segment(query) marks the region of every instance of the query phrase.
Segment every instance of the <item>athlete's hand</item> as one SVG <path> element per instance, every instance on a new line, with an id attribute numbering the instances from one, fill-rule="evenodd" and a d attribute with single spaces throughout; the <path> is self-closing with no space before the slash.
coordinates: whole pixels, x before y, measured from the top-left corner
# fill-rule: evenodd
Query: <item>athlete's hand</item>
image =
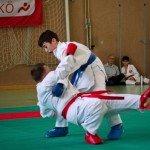
<path id="1" fill-rule="evenodd" d="M 57 97 L 61 97 L 62 94 L 64 90 L 63 84 L 61 83 L 57 83 L 52 89 L 52 94 Z"/>

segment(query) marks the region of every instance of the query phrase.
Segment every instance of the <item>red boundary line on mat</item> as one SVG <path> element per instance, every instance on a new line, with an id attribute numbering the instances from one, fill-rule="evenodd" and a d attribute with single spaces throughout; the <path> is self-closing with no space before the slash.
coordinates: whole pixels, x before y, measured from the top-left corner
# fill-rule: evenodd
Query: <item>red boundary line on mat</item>
<path id="1" fill-rule="evenodd" d="M 26 118 L 40 118 L 41 116 L 39 111 L 35 111 L 37 112 L 22 112 L 10 113 L 0 114 L 0 120 L 16 119 L 20 119 L 19 118 L 21 119 Z"/>

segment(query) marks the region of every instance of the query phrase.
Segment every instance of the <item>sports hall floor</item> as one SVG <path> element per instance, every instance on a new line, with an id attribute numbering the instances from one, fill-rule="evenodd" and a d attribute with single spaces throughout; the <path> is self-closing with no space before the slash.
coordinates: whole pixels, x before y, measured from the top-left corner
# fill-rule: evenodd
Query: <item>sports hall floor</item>
<path id="1" fill-rule="evenodd" d="M 84 149 L 93 150 L 111 150 L 109 149 L 118 150 L 146 150 L 150 149 L 150 111 L 145 111 L 144 113 L 134 112 L 126 112 L 121 114 L 122 119 L 125 132 L 120 140 L 111 141 L 107 139 L 107 133 L 109 132 L 109 128 L 105 119 L 103 121 L 98 133 L 103 139 L 105 143 L 101 145 L 91 145 L 87 144 L 84 140 L 84 136 L 85 132 L 82 128 L 72 124 L 69 124 L 69 132 L 68 136 L 64 137 L 54 138 L 50 138 L 48 139 L 44 137 L 44 133 L 50 128 L 54 127 L 55 122 L 55 118 L 51 119 L 43 119 L 38 116 L 39 109 L 36 105 L 36 92 L 34 87 L 15 88 L 6 89 L 2 87 L 0 90 L 0 150 L 47 150 L 45 149 L 54 150 L 81 150 L 79 149 L 86 150 Z M 119 93 L 141 94 L 148 86 L 144 85 L 142 86 L 117 86 L 107 87 L 107 89 L 115 89 Z"/>

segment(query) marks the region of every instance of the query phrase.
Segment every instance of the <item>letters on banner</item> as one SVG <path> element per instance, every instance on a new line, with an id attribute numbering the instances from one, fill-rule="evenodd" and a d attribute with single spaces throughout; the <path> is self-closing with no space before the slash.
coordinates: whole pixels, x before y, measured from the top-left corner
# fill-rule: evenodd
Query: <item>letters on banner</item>
<path id="1" fill-rule="evenodd" d="M 28 26 L 41 25 L 43 21 L 43 16 L 42 9 L 43 5 L 42 4 L 42 0 L 14 0 L 8 1 L 4 0 L 0 0 L 0 27 L 6 27 L 23 26 Z"/>

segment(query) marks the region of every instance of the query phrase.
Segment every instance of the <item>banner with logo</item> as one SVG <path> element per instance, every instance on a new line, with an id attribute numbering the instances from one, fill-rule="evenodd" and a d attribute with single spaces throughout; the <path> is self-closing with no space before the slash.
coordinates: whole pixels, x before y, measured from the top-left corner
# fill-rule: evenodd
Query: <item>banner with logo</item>
<path id="1" fill-rule="evenodd" d="M 8 1 L 4 0 L 0 0 L 0 27 L 7 27 L 24 26 L 34 26 L 41 25 L 43 22 L 43 14 L 42 10 L 43 6 L 43 0 L 14 0 Z"/>

